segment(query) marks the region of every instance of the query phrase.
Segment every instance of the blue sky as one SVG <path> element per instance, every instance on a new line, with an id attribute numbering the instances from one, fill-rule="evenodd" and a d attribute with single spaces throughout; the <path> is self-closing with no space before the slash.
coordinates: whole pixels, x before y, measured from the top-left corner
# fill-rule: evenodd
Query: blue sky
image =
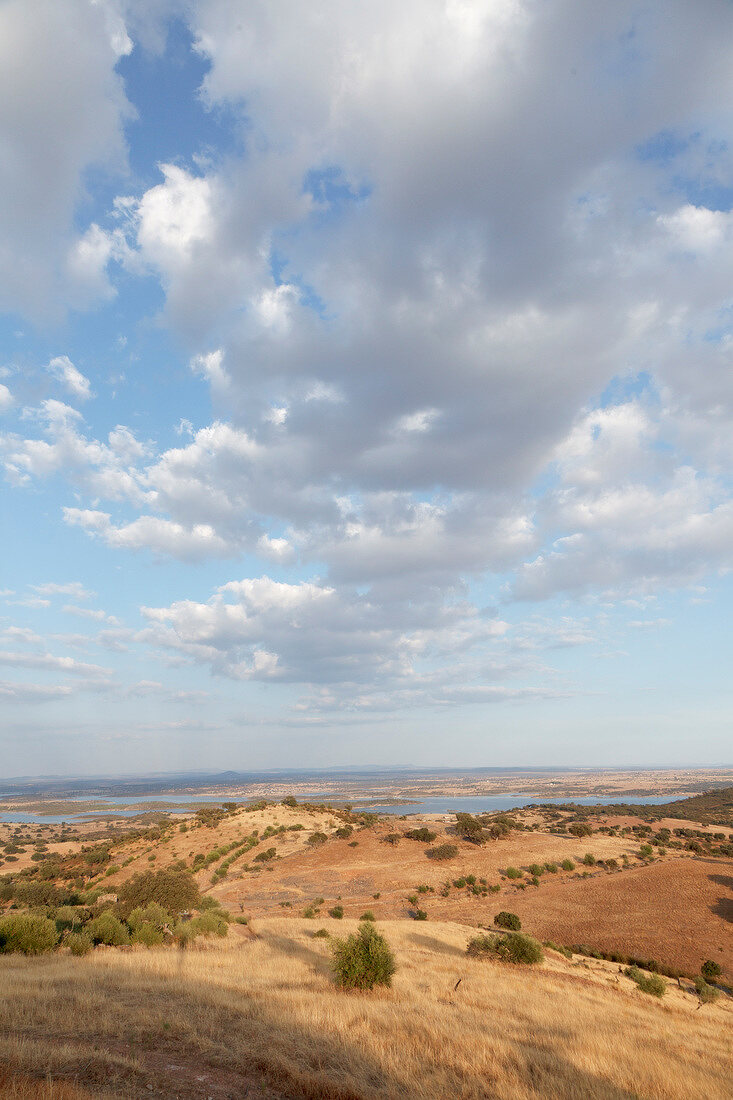
<path id="1" fill-rule="evenodd" d="M 7 0 L 0 8 L 0 446 L 3 533 L 0 581 L 0 709 L 4 775 L 402 763 L 441 766 L 730 764 L 733 397 L 733 207 L 732 8 L 716 2 L 594 5 L 497 0 L 290 3 L 156 0 Z"/>

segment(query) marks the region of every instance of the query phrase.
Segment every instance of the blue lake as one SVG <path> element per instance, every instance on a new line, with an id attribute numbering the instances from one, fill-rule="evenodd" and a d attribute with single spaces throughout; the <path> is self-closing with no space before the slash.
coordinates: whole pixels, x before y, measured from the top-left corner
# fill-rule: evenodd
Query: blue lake
<path id="1" fill-rule="evenodd" d="M 436 797 L 420 801 L 390 805 L 381 804 L 367 805 L 364 800 L 353 799 L 355 809 L 361 808 L 372 812 L 396 815 L 429 813 L 438 814 L 462 812 L 476 813 L 502 811 L 525 806 L 533 803 L 591 805 L 606 805 L 616 803 L 639 805 L 664 803 L 685 795 L 628 796 L 624 798 L 582 797 L 578 798 L 546 797 L 534 794 L 516 793 L 507 795 Z M 195 795 L 177 798 L 171 795 L 159 795 L 113 796 L 96 799 L 69 798 L 69 812 L 63 815 L 0 811 L 0 821 L 11 823 L 36 824 L 59 824 L 65 821 L 69 824 L 94 817 L 108 816 L 111 812 L 118 817 L 131 817 L 146 811 L 140 809 L 140 803 L 155 803 L 163 811 L 185 813 L 185 807 L 195 804 L 221 805 L 227 796 Z M 106 808 L 74 813 L 71 804 L 90 801 L 104 802 Z M 335 792 L 324 791 L 295 796 L 301 801 L 340 798 Z M 249 800 L 231 799 L 244 805 Z"/>
<path id="2" fill-rule="evenodd" d="M 589 805 L 609 805 L 618 803 L 640 805 L 662 804 L 672 800 L 675 796 L 634 796 L 614 798 L 592 797 L 545 797 L 535 794 L 515 793 L 510 795 L 437 797 L 415 802 L 392 805 L 371 805 L 361 807 L 372 812 L 395 814 L 448 813 L 464 812 L 475 813 L 503 811 L 526 806 L 533 803 Z"/>

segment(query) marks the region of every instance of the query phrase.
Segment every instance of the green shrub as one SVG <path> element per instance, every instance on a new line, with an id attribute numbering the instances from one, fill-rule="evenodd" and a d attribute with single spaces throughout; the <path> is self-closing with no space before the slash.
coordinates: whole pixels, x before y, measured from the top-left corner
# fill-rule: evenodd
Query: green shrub
<path id="1" fill-rule="evenodd" d="M 521 921 L 517 914 L 505 911 L 501 911 L 493 917 L 494 925 L 513 931 L 521 931 Z"/>
<path id="2" fill-rule="evenodd" d="M 323 845 L 328 839 L 326 834 L 319 831 L 315 831 L 308 836 L 307 842 L 310 846 L 315 847 Z"/>
<path id="3" fill-rule="evenodd" d="M 61 932 L 67 929 L 73 928 L 75 924 L 81 924 L 81 918 L 80 912 L 76 907 L 69 905 L 59 906 L 52 917 L 55 921 L 57 930 Z"/>
<path id="4" fill-rule="evenodd" d="M 467 945 L 466 952 L 470 957 L 484 957 L 495 954 L 494 947 L 494 938 L 483 934 L 479 934 L 471 939 Z"/>
<path id="5" fill-rule="evenodd" d="M 460 812 L 456 814 L 456 825 L 457 831 L 462 838 L 473 843 L 483 843 L 485 838 L 481 822 L 471 814 Z"/>
<path id="6" fill-rule="evenodd" d="M 638 987 L 642 991 L 648 994 L 659 998 L 663 997 L 666 991 L 666 984 L 661 976 L 654 974 L 646 974 L 636 966 L 631 966 L 624 969 L 624 974 L 632 980 Z"/>
<path id="7" fill-rule="evenodd" d="M 70 933 L 66 938 L 64 942 L 69 949 L 72 955 L 79 957 L 87 954 L 93 949 L 93 943 L 91 937 L 84 932 Z"/>
<path id="8" fill-rule="evenodd" d="M 151 902 L 146 906 L 142 907 L 138 907 L 131 912 L 127 919 L 127 923 L 132 931 L 134 932 L 144 924 L 148 924 L 162 933 L 163 929 L 171 922 L 171 917 L 167 910 L 156 902 Z"/>
<path id="9" fill-rule="evenodd" d="M 518 932 L 510 932 L 498 938 L 496 949 L 499 956 L 507 961 L 517 964 L 533 964 L 541 962 L 544 956 L 541 944 L 531 936 Z"/>
<path id="10" fill-rule="evenodd" d="M 419 908 L 415 908 L 410 914 L 411 918 L 418 921 L 424 921 L 428 919 L 428 915 L 426 911 Z"/>
<path id="11" fill-rule="evenodd" d="M 558 865 L 553 862 L 546 862 L 543 869 L 549 873 L 557 873 L 558 869 Z"/>
<path id="12" fill-rule="evenodd" d="M 149 947 L 163 944 L 164 940 L 164 935 L 153 923 L 144 921 L 138 924 L 131 936 L 131 942 Z"/>
<path id="13" fill-rule="evenodd" d="M 582 861 L 584 865 L 589 866 L 594 866 L 596 863 L 596 858 L 590 853 L 586 853 L 584 856 Z"/>
<path id="14" fill-rule="evenodd" d="M 567 858 L 562 861 L 560 865 L 563 870 L 567 871 L 571 871 L 575 869 L 575 863 Z"/>
<path id="15" fill-rule="evenodd" d="M 368 990 L 377 985 L 390 986 L 396 967 L 396 961 L 393 953 L 386 940 L 368 923 L 362 923 L 356 933 L 334 943 L 332 968 L 335 981 L 340 988 Z"/>
<path id="16" fill-rule="evenodd" d="M 721 976 L 722 972 L 721 966 L 713 960 L 708 959 L 701 965 L 701 976 L 707 981 L 714 981 Z"/>
<path id="17" fill-rule="evenodd" d="M 514 880 L 522 877 L 522 872 L 516 867 L 511 866 L 506 869 L 506 874 L 507 878 Z"/>
<path id="18" fill-rule="evenodd" d="M 343 906 L 337 905 L 332 908 L 328 910 L 328 915 L 335 919 L 342 919 L 344 914 Z"/>
<path id="19" fill-rule="evenodd" d="M 367 909 L 360 917 L 360 921 L 374 922 L 376 920 L 375 916 L 373 912 Z"/>
<path id="20" fill-rule="evenodd" d="M 254 857 L 254 862 L 266 862 L 275 858 L 276 854 L 276 849 L 273 847 L 262 851 Z"/>
<path id="21" fill-rule="evenodd" d="M 249 917 L 241 915 L 235 917 L 235 923 L 245 926 L 249 925 Z"/>
<path id="22" fill-rule="evenodd" d="M 314 938 L 330 938 L 330 934 L 325 928 L 321 928 L 312 933 Z"/>
<path id="23" fill-rule="evenodd" d="M 202 935 L 206 936 L 213 935 L 224 937 L 228 934 L 228 924 L 226 920 L 216 912 L 209 910 L 209 911 L 201 913 L 187 922 L 195 935 Z"/>
<path id="24" fill-rule="evenodd" d="M 697 977 L 695 980 L 695 988 L 701 1003 L 706 1004 L 714 1002 L 719 997 L 719 991 L 707 983 L 703 977 Z"/>
<path id="25" fill-rule="evenodd" d="M 0 952 L 18 952 L 28 955 L 42 954 L 51 950 L 57 944 L 58 938 L 55 922 L 43 916 L 27 913 L 19 913 L 0 917 Z"/>
<path id="26" fill-rule="evenodd" d="M 446 843 L 426 850 L 426 856 L 432 860 L 441 861 L 448 860 L 454 858 L 458 855 L 458 848 L 454 845 Z"/>
<path id="27" fill-rule="evenodd" d="M 390 833 L 385 835 L 382 839 L 384 843 L 390 844 L 394 846 L 398 844 L 401 838 L 401 834 L 397 833 Z"/>
<path id="28" fill-rule="evenodd" d="M 539 877 L 543 872 L 544 868 L 540 865 L 536 863 L 532 863 L 534 864 L 529 865 L 529 871 L 531 875 L 535 877 Z"/>
<path id="29" fill-rule="evenodd" d="M 349 825 L 344 826 L 340 827 L 335 830 L 335 835 L 342 839 L 348 839 L 352 835 L 353 831 L 353 826 Z"/>
<path id="30" fill-rule="evenodd" d="M 86 931 L 95 944 L 104 944 L 110 946 L 121 946 L 129 943 L 129 933 L 125 926 L 110 910 L 106 910 L 86 926 Z"/>
<path id="31" fill-rule="evenodd" d="M 426 827 L 424 826 L 407 831 L 403 834 L 406 838 L 426 843 L 430 843 L 436 839 L 437 835 Z"/>
<path id="32" fill-rule="evenodd" d="M 196 931 L 190 927 L 192 922 L 190 921 L 179 921 L 172 930 L 175 943 L 178 947 L 182 949 L 186 947 L 195 940 L 196 935 Z"/>
<path id="33" fill-rule="evenodd" d="M 183 912 L 199 907 L 200 895 L 195 879 L 188 871 L 159 870 L 146 872 L 136 876 L 120 886 L 118 893 L 119 901 L 117 909 L 120 916 L 124 918 L 134 909 L 155 902 L 162 906 L 174 919 Z"/>
<path id="34" fill-rule="evenodd" d="M 502 935 L 493 937 L 481 935 L 475 937 L 468 943 L 467 954 L 474 957 L 484 957 L 492 955 L 514 964 L 533 964 L 541 962 L 544 957 L 542 945 L 532 937 L 519 932 L 510 932 Z"/>
<path id="35" fill-rule="evenodd" d="M 590 825 L 581 823 L 575 823 L 569 826 L 568 831 L 571 834 L 577 837 L 587 836 L 592 835 L 593 831 L 592 827 Z"/>

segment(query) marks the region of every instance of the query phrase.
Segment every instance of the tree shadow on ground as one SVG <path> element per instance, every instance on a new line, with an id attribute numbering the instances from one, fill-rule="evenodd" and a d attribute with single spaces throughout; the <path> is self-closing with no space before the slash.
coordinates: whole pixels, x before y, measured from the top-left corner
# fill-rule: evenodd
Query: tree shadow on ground
<path id="1" fill-rule="evenodd" d="M 405 938 L 417 946 L 438 954 L 457 956 L 465 959 L 465 951 L 453 945 L 447 944 L 440 940 L 430 936 L 413 933 L 409 933 Z"/>
<path id="2" fill-rule="evenodd" d="M 720 917 L 728 923 L 733 923 L 733 898 L 719 897 L 711 908 L 711 912 Z M 733 892 L 733 877 L 717 874 L 708 876 L 709 880 Z"/>
<path id="3" fill-rule="evenodd" d="M 128 1069 L 119 1061 L 111 1085 L 121 1086 L 126 1096 L 138 1098 L 153 1094 L 160 1100 L 197 1100 L 208 1095 L 311 1100 L 382 1100 L 415 1095 L 416 1082 L 407 1069 L 403 1071 L 366 1050 L 357 1038 L 330 1036 L 288 1013 L 287 1002 L 269 1004 L 263 995 L 204 987 L 194 980 L 179 979 L 174 988 L 166 981 L 109 971 L 99 989 L 95 1014 L 70 1015 L 65 1009 L 73 999 L 76 978 L 71 967 L 46 987 L 44 996 L 58 1002 L 58 1020 L 63 1022 L 63 1033 L 43 1036 L 67 1054 L 47 1066 L 50 1077 L 93 1087 L 100 1083 L 88 1073 L 90 1051 L 135 1055 L 135 1064 Z M 463 1095 L 495 1096 L 504 1092 L 506 1069 L 528 1100 L 639 1100 L 637 1095 L 571 1063 L 563 1054 L 563 1042 L 549 1029 L 540 1027 L 526 1037 L 514 1039 L 492 1069 L 476 1075 L 463 1071 L 453 1083 Z M 439 1048 L 421 1066 L 421 1094 L 439 1096 L 448 1078 Z M 164 1019 L 196 1021 L 194 1030 L 181 1026 L 180 1037 L 170 1030 L 155 1031 L 150 1018 L 150 1004 L 165 1004 Z M 38 1039 L 34 1025 L 32 991 L 28 989 L 29 999 L 15 1038 Z M 111 1042 L 105 1023 L 122 1015 L 126 1038 Z"/>

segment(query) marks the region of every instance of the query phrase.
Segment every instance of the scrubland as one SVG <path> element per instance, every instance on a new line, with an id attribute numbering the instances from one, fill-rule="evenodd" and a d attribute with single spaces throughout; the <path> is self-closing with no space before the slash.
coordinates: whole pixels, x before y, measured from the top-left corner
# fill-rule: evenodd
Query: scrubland
<path id="1" fill-rule="evenodd" d="M 724 983 L 713 1000 L 704 1000 L 691 981 L 706 957 L 721 965 L 723 983 L 731 981 L 729 836 L 713 837 L 703 853 L 694 834 L 648 834 L 630 819 L 610 828 L 600 818 L 576 836 L 576 820 L 529 811 L 500 829 L 501 814 L 485 822 L 475 841 L 453 818 L 378 819 L 322 807 L 272 805 L 204 814 L 107 839 L 36 843 L 38 830 L 15 831 L 12 846 L 27 849 L 0 872 L 4 917 L 30 909 L 59 930 L 57 947 L 36 957 L 0 952 L 0 1096 L 54 1100 L 155 1097 L 165 1100 L 324 1098 L 332 1100 L 456 1100 L 546 1098 L 577 1100 L 716 1100 L 730 1095 L 733 1000 Z M 466 955 L 468 940 L 506 910 L 520 915 L 524 930 L 564 948 L 578 940 L 607 952 L 656 961 L 688 978 L 659 977 L 664 997 L 651 996 L 625 975 L 626 965 L 546 946 L 544 961 L 530 967 Z M 332 971 L 332 946 L 368 912 L 394 951 L 398 965 L 391 986 L 358 993 L 337 988 Z M 172 914 L 169 931 L 160 924 L 146 947 L 136 942 L 128 887 L 161 870 L 195 884 L 193 905 L 158 899 Z M 70 955 L 71 936 L 91 936 L 101 913 L 130 924 L 124 936 L 78 957 Z M 228 934 L 188 938 L 180 933 L 180 911 L 192 906 Z"/>
<path id="2" fill-rule="evenodd" d="M 11 1071 L 75 1082 L 94 1097 L 292 1097 L 385 1100 L 396 1096 L 423 1100 L 548 1097 L 607 1100 L 726 1097 L 731 1079 L 730 1036 L 733 1013 L 727 1000 L 697 1010 L 696 999 L 672 986 L 664 1003 L 644 996 L 609 963 L 569 961 L 550 951 L 543 966 L 529 970 L 465 957 L 465 946 L 471 930 L 454 924 L 387 922 L 379 926 L 395 950 L 399 966 L 391 989 L 361 994 L 338 992 L 331 981 L 329 941 L 312 935 L 314 922 L 274 917 L 253 930 L 233 927 L 227 940 L 188 949 L 99 949 L 81 960 L 61 955 L 40 958 L 4 957 L 0 969 L 0 1058 Z M 337 934 L 355 923 L 326 920 L 320 925 Z"/>

